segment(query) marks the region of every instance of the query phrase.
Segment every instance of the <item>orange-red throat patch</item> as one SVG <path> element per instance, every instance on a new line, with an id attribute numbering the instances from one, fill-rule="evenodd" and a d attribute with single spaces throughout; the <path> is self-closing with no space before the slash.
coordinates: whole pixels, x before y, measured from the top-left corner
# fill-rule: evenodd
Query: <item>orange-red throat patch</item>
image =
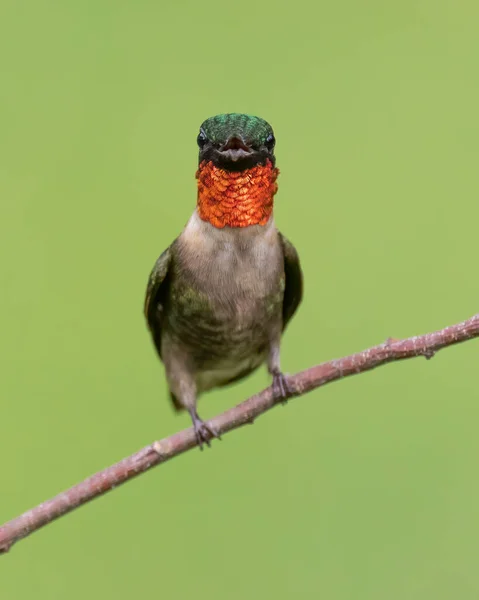
<path id="1" fill-rule="evenodd" d="M 245 227 L 251 225 L 266 225 L 271 215 L 273 207 L 273 198 L 278 188 L 276 181 L 279 172 L 268 159 L 265 165 L 258 165 L 252 168 L 239 172 L 231 172 L 218 168 L 211 162 L 204 161 L 200 163 L 196 176 L 198 183 L 198 192 L 197 207 L 200 218 L 219 228 L 228 227 Z"/>

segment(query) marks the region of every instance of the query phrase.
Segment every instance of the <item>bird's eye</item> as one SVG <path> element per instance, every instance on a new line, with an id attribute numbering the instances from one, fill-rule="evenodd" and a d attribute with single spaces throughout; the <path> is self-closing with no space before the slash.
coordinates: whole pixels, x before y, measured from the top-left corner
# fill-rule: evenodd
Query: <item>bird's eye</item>
<path id="1" fill-rule="evenodd" d="M 206 135 L 203 130 L 200 130 L 200 131 L 197 138 L 198 147 L 199 146 L 201 150 L 204 147 L 208 140 Z"/>
<path id="2" fill-rule="evenodd" d="M 274 148 L 275 144 L 275 138 L 273 134 L 272 133 L 268 135 L 265 141 L 265 144 L 268 149 L 271 150 Z"/>

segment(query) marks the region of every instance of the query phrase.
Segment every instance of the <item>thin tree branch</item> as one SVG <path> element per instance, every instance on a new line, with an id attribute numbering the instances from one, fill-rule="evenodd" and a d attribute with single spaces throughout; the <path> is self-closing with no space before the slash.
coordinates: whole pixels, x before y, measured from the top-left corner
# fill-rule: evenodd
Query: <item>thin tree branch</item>
<path id="1" fill-rule="evenodd" d="M 189 450 L 197 445 L 193 428 L 188 428 L 162 440 L 155 442 L 129 457 L 95 474 L 64 492 L 28 511 L 0 527 L 0 553 L 8 551 L 15 542 L 29 535 L 50 522 L 105 493 L 151 468 Z M 346 357 L 318 365 L 288 377 L 290 392 L 288 397 L 299 396 L 328 383 L 352 375 L 361 373 L 390 362 L 421 356 L 431 358 L 438 350 L 479 336 L 479 313 L 468 320 L 435 332 L 402 340 L 388 339 L 385 343 Z M 271 386 L 211 420 L 210 424 L 221 434 L 249 423 L 283 400 L 274 396 Z"/>

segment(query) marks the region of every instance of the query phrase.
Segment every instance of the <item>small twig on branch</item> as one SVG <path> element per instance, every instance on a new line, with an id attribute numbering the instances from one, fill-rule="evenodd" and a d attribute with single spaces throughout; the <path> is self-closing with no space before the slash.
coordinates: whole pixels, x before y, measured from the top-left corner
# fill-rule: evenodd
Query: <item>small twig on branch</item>
<path id="1" fill-rule="evenodd" d="M 0 553 L 8 551 L 14 543 L 63 515 L 107 492 L 151 468 L 189 450 L 197 445 L 193 428 L 189 428 L 148 446 L 129 457 L 95 474 L 64 492 L 28 511 L 0 527 Z M 438 350 L 479 336 L 479 313 L 468 320 L 435 332 L 402 340 L 388 339 L 385 343 L 346 357 L 317 365 L 287 378 L 291 392 L 289 397 L 299 396 L 328 383 L 352 375 L 361 373 L 390 362 L 421 356 L 431 358 Z M 249 423 L 281 401 L 269 387 L 211 420 L 211 426 L 221 434 Z"/>

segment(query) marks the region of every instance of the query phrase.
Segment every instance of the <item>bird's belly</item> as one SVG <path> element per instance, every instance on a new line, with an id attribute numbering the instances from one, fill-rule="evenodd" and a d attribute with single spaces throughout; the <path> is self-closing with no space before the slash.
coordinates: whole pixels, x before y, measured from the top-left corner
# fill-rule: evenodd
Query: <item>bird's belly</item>
<path id="1" fill-rule="evenodd" d="M 189 315 L 183 318 L 177 318 L 175 336 L 184 347 L 188 348 L 190 355 L 194 360 L 197 369 L 204 371 L 229 369 L 236 365 L 241 365 L 257 355 L 264 354 L 268 346 L 270 325 L 271 321 L 262 314 L 247 316 L 243 314 L 237 315 L 233 313 L 225 314 L 216 311 L 208 314 Z"/>
<path id="2" fill-rule="evenodd" d="M 231 381 L 244 375 L 245 376 L 253 371 L 262 364 L 266 358 L 264 354 L 257 353 L 250 356 L 239 361 L 235 361 L 225 360 L 218 363 L 216 367 L 211 368 L 204 370 L 197 371 L 195 379 L 198 393 L 206 391 L 216 387 L 224 385 Z"/>
<path id="3" fill-rule="evenodd" d="M 168 346 L 180 347 L 190 363 L 197 380 L 198 389 L 203 391 L 225 383 L 243 373 L 246 374 L 259 366 L 265 360 L 269 347 L 271 333 L 281 321 L 281 295 L 274 299 L 250 296 L 228 301 L 202 297 L 197 294 L 183 294 L 177 296 L 170 313 L 165 328 L 164 343 Z"/>

